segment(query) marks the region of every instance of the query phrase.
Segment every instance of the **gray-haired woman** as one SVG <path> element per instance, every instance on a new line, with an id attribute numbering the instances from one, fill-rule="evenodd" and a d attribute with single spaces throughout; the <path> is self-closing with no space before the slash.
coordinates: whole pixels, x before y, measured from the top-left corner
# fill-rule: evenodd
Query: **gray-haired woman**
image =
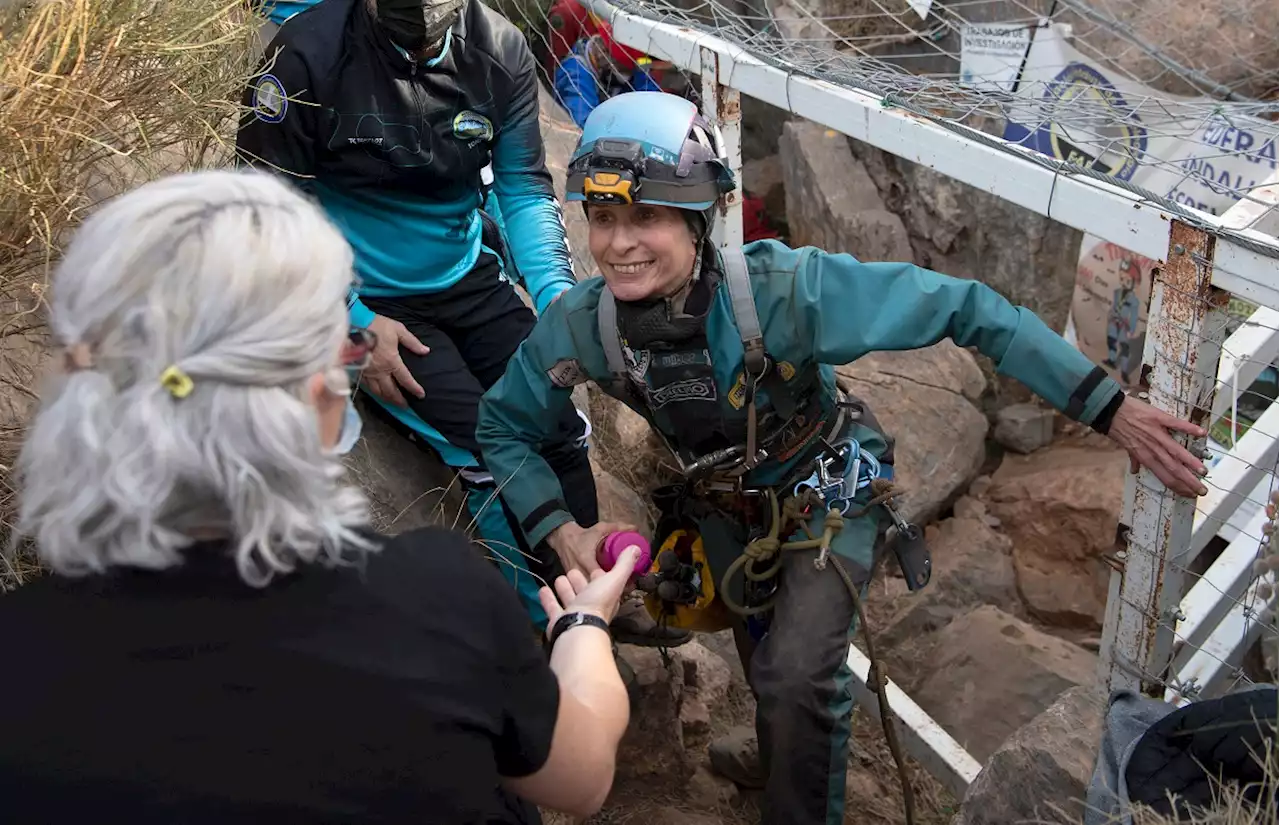
<path id="1" fill-rule="evenodd" d="M 536 803 L 585 816 L 600 807 L 612 781 L 616 747 L 629 715 L 625 690 L 614 667 L 606 629 L 635 558 L 589 583 L 577 573 L 541 594 L 554 626 L 575 627 L 553 641 L 550 664 L 528 635 L 525 615 L 511 590 L 458 533 L 427 529 L 387 540 L 367 529 L 365 499 L 346 482 L 337 454 L 352 382 L 371 344 L 347 327 L 345 299 L 351 279 L 351 252 L 322 214 L 282 182 L 260 173 L 205 172 L 150 183 L 108 204 L 79 230 L 53 282 L 50 324 L 66 361 L 45 391 L 22 453 L 20 535 L 31 539 L 51 574 L 0 599 L 7 678 L 0 679 L 0 706 L 7 710 L 0 742 L 0 821 L 31 823 L 103 819 L 122 822 L 477 823 L 537 821 Z"/>

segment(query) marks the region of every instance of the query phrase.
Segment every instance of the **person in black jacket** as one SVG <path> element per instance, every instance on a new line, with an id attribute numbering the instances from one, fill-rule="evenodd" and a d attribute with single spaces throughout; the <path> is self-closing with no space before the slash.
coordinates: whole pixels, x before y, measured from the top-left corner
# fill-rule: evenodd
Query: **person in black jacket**
<path id="1" fill-rule="evenodd" d="M 507 561 L 503 566 L 538 627 L 547 621 L 536 598 L 539 579 L 520 572 L 527 564 L 545 581 L 563 572 L 553 551 L 528 545 L 481 462 L 475 435 L 479 397 L 503 374 L 507 361 L 531 330 L 536 317 L 522 302 L 510 281 L 522 281 L 539 313 L 575 282 L 560 206 L 555 196 L 541 138 L 535 61 L 519 30 L 476 0 L 326 0 L 288 18 L 267 48 L 263 67 L 244 94 L 247 111 L 236 145 L 241 161 L 280 173 L 319 201 L 352 245 L 361 285 L 349 298 L 352 325 L 376 332 L 379 343 L 362 383 L 401 429 L 432 446 L 448 464 L 459 469 L 478 530 Z M 572 407 L 561 414 L 556 438 L 541 450 L 567 490 L 565 503 L 582 524 L 598 524 L 596 491 L 585 449 L 586 424 Z M 614 628 L 620 641 L 673 643 L 689 638 L 688 633 L 658 628 L 641 609 Z M 601 535 L 621 525 L 600 524 Z"/>
<path id="2" fill-rule="evenodd" d="M 352 380 L 367 362 L 372 338 L 348 326 L 343 298 L 351 282 L 350 248 L 318 209 L 276 179 L 256 172 L 219 171 L 176 176 L 146 185 L 111 202 L 80 228 L 52 283 L 50 324 L 63 364 L 46 387 L 20 457 L 20 536 L 33 542 L 46 574 L 0 598 L 0 626 L 10 629 L 0 701 L 10 711 L 0 738 L 0 823 L 105 822 L 151 825 L 431 823 L 453 825 L 538 822 L 537 804 L 585 817 L 599 809 L 612 784 L 617 745 L 630 714 L 606 630 L 637 554 L 633 550 L 610 577 L 564 576 L 540 596 L 552 622 L 550 661 L 531 637 L 520 602 L 463 533 L 431 528 L 388 539 L 370 530 L 365 498 L 347 478 L 338 454 Z"/>

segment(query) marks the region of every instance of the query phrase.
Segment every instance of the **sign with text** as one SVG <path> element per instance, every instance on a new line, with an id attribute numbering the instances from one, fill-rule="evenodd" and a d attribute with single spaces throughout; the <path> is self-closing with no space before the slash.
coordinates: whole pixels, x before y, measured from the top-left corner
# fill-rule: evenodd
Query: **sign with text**
<path id="1" fill-rule="evenodd" d="M 1026 24 L 996 24 L 968 24 L 961 28 L 961 81 L 964 85 L 985 89 L 1012 91 L 1016 84 L 1021 66 L 1031 42 L 1032 28 Z"/>
<path id="2" fill-rule="evenodd" d="M 1174 202 L 1215 215 L 1221 215 L 1239 200 L 1239 196 L 1263 185 L 1277 170 L 1277 125 L 1259 120 L 1215 113 L 1212 99 L 1176 97 L 1145 87 L 1085 57 L 1069 45 L 1067 31 L 1055 25 L 1036 29 L 1016 94 L 1036 105 L 1016 106 L 1006 127 L 1005 138 L 1054 157 L 1142 187 Z M 1157 262 L 1087 234 L 1082 243 L 1070 321 L 1077 347 L 1129 388 L 1139 380 L 1153 272 Z M 1235 308 L 1247 316 L 1252 307 Z"/>

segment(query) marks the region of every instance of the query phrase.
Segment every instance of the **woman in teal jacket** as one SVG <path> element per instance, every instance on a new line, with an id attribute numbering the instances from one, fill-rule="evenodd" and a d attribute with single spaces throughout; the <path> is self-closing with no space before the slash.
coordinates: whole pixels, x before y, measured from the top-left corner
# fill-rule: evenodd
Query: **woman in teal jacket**
<path id="1" fill-rule="evenodd" d="M 641 415 L 661 434 L 685 469 L 686 483 L 662 494 L 665 534 L 675 525 L 697 530 L 721 601 L 734 605 L 733 626 L 757 702 L 758 751 L 750 741 L 720 741 L 712 749 L 713 765 L 739 783 L 764 787 L 764 823 L 841 823 L 852 697 L 845 651 L 857 620 L 854 599 L 838 571 L 864 589 L 881 546 L 896 539 L 915 585 L 927 582 L 927 566 L 913 528 L 877 502 L 891 489 L 893 444 L 864 405 L 838 391 L 833 368 L 874 351 L 917 349 L 950 338 L 962 347 L 975 347 L 1063 413 L 1110 436 L 1179 495 L 1204 495 L 1204 465 L 1172 437 L 1170 429 L 1201 438 L 1206 433 L 1123 394 L 1120 386 L 1024 307 L 1015 307 L 987 286 L 902 263 L 860 263 L 851 256 L 763 241 L 719 252 L 709 241 L 718 199 L 734 187 L 718 135 L 687 100 L 670 95 L 638 91 L 604 101 L 589 117 L 569 169 L 568 198 L 585 202 L 592 254 L 603 275 L 569 289 L 546 311 L 481 405 L 477 436 L 487 464 L 531 543 L 576 576 L 596 570 L 595 547 L 616 525 L 577 526 L 570 515 L 554 472 L 538 457 L 575 385 L 592 381 Z M 667 608 L 690 603 L 689 577 L 676 565 L 640 581 Z M 778 544 L 825 533 L 827 541 L 779 551 Z M 758 559 L 744 566 L 760 575 L 746 582 L 740 574 L 747 546 Z"/>

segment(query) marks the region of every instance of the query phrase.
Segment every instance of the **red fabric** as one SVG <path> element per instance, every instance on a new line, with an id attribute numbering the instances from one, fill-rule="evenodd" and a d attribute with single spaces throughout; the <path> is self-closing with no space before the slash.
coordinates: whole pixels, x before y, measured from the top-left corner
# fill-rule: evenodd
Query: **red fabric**
<path id="1" fill-rule="evenodd" d="M 551 64 L 548 71 L 554 71 L 555 66 L 569 53 L 580 38 L 594 34 L 597 29 L 593 16 L 576 0 L 558 0 L 548 11 L 548 26 L 551 51 L 549 57 Z"/>
<path id="2" fill-rule="evenodd" d="M 765 239 L 779 239 L 780 235 L 769 226 L 763 198 L 748 196 L 743 200 L 743 215 L 744 241 L 749 242 Z"/>
<path id="3" fill-rule="evenodd" d="M 625 66 L 634 64 L 645 55 L 643 51 L 626 46 L 617 42 L 613 39 L 611 26 L 607 23 L 601 22 L 598 27 L 598 31 L 612 58 L 618 63 Z"/>

